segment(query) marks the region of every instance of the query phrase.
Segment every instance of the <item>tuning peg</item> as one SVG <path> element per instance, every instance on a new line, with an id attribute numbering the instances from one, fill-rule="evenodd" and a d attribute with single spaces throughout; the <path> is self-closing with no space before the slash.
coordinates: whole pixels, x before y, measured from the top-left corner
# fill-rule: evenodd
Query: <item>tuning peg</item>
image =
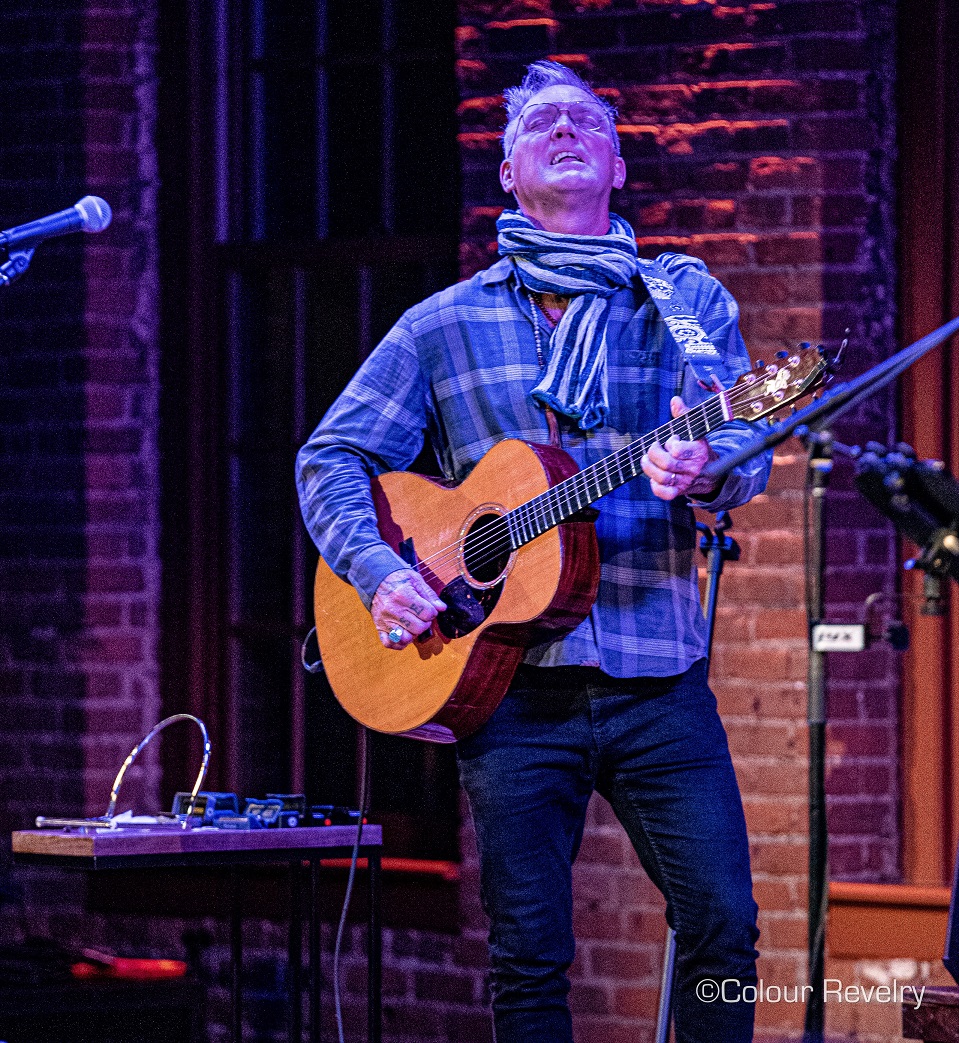
<path id="1" fill-rule="evenodd" d="M 781 360 L 785 359 L 789 357 L 789 352 L 783 350 L 779 350 L 781 351 L 777 351 L 775 357 Z"/>
<path id="2" fill-rule="evenodd" d="M 758 368 L 762 368 L 765 366 L 765 362 L 761 359 L 756 360 L 756 367 Z"/>

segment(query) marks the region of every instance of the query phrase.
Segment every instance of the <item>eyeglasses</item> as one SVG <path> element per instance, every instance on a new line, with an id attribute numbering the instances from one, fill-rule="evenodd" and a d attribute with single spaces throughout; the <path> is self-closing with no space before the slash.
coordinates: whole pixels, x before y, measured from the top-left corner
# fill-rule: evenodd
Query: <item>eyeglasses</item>
<path id="1" fill-rule="evenodd" d="M 529 107 L 519 118 L 528 133 L 541 133 L 549 131 L 554 127 L 562 112 L 567 113 L 572 123 L 579 129 L 593 131 L 604 130 L 609 126 L 605 112 L 596 105 L 585 103 L 577 103 L 562 106 L 551 103 L 540 103 Z"/>

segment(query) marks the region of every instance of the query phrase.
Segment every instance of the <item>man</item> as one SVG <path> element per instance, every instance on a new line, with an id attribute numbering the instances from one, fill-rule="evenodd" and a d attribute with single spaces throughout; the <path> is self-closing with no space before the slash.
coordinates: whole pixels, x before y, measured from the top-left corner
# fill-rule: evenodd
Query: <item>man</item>
<path id="1" fill-rule="evenodd" d="M 752 1038 L 752 1009 L 748 1004 L 699 1002 L 695 985 L 705 978 L 755 982 L 756 928 L 742 807 L 714 697 L 706 684 L 704 627 L 696 580 L 696 538 L 689 498 L 718 510 L 742 504 L 765 486 L 770 460 L 753 461 L 714 488 L 702 471 L 709 460 L 737 450 L 749 435 L 745 424 L 732 424 L 698 442 L 671 438 L 644 455 L 641 476 L 599 501 L 600 587 L 594 610 L 573 633 L 529 648 L 508 694 L 487 723 L 457 745 L 461 775 L 477 829 L 483 905 L 489 917 L 494 1021 L 498 1043 L 570 1043 L 567 970 L 573 958 L 571 866 L 580 845 L 587 803 L 594 788 L 609 800 L 650 876 L 664 894 L 677 939 L 676 1036 L 679 1043 L 738 1043 Z M 548 443 L 552 429 L 580 468 L 607 455 L 706 397 L 644 285 L 632 230 L 609 210 L 611 190 L 625 183 L 613 110 L 568 68 L 539 61 L 508 97 L 501 184 L 519 205 L 499 221 L 501 261 L 468 281 L 447 289 L 408 311 L 366 362 L 299 455 L 299 489 L 306 525 L 331 568 L 356 587 L 386 648 L 403 649 L 446 608 L 441 598 L 378 537 L 369 476 L 410 466 L 428 433 L 445 476 L 461 482 L 489 447 L 507 436 Z M 696 314 L 732 379 L 749 368 L 733 300 L 696 259 L 662 255 L 667 278 Z"/>

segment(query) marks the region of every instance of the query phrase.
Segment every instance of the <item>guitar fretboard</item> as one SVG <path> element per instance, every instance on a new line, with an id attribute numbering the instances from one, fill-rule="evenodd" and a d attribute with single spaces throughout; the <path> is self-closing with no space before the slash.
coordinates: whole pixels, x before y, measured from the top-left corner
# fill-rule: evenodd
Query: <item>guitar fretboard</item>
<path id="1" fill-rule="evenodd" d="M 728 422 L 732 415 L 724 392 L 719 392 L 699 405 L 547 490 L 502 516 L 508 528 L 511 549 L 515 550 L 571 517 L 581 510 L 641 474 L 640 461 L 649 448 L 656 443 L 662 444 L 674 435 L 681 440 L 695 441 Z"/>

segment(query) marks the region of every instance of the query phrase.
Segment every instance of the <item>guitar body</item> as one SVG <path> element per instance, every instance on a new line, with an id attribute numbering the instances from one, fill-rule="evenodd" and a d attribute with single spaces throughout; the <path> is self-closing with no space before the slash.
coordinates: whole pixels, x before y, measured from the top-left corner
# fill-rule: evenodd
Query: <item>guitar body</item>
<path id="1" fill-rule="evenodd" d="M 444 600 L 464 591 L 475 615 L 481 603 L 483 620 L 458 637 L 442 633 L 438 619 L 430 630 L 400 652 L 382 646 L 370 615 L 355 590 L 320 561 L 315 583 L 315 621 L 325 673 L 340 704 L 359 722 L 372 730 L 443 742 L 462 738 L 483 725 L 501 701 L 529 642 L 570 631 L 586 617 L 596 597 L 599 578 L 598 546 L 593 521 L 568 520 L 472 574 L 461 552 L 464 536 L 577 473 L 577 466 L 563 450 L 508 439 L 492 447 L 462 484 L 451 485 L 410 473 L 396 472 L 382 475 L 371 483 L 382 538 L 408 561 L 412 552 L 425 579 Z"/>

